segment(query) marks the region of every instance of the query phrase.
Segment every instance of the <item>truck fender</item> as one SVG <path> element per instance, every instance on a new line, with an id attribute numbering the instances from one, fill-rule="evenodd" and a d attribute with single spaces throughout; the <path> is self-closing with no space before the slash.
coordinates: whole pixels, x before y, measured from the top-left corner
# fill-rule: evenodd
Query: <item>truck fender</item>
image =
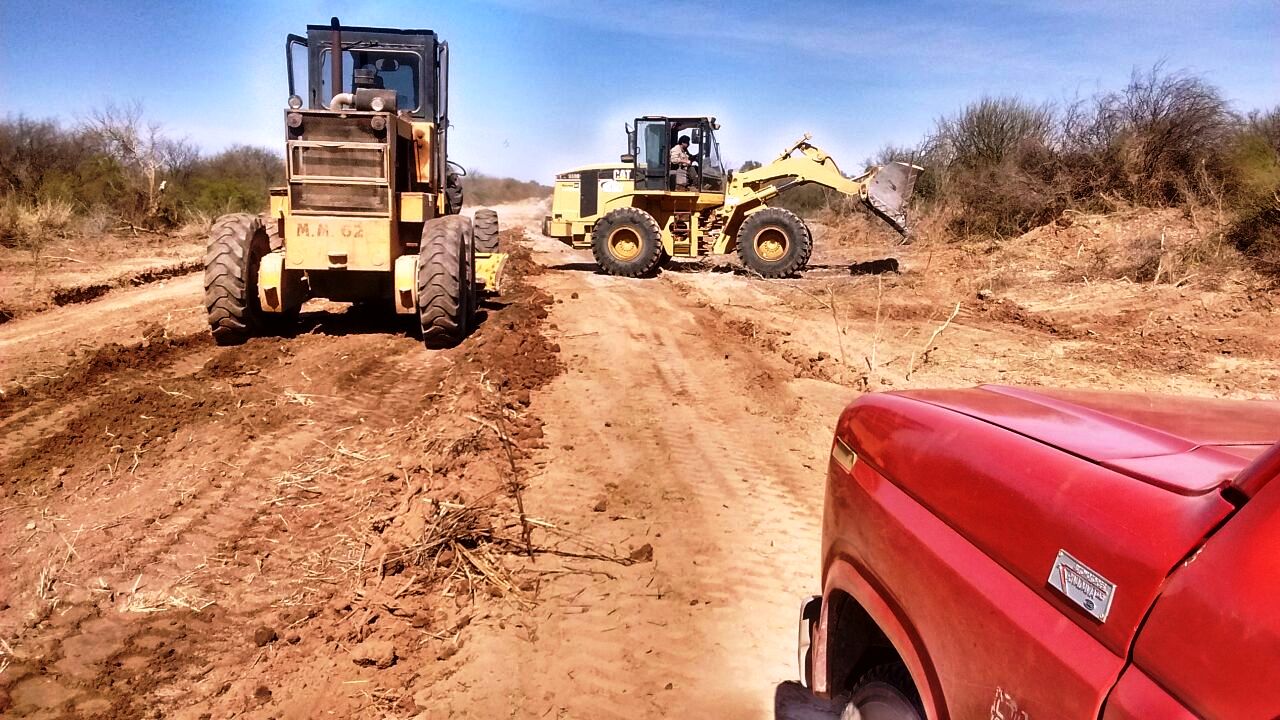
<path id="1" fill-rule="evenodd" d="M 928 718 L 932 720 L 945 717 L 939 710 L 941 693 L 936 676 L 928 669 L 927 652 L 918 634 L 896 605 L 891 605 L 862 571 L 846 555 L 833 558 L 829 566 L 823 591 L 823 605 L 813 644 L 813 691 L 820 697 L 829 698 L 831 692 L 828 668 L 828 622 L 830 618 L 829 604 L 833 591 L 844 592 L 860 605 L 885 635 L 903 660 L 918 691 Z"/>

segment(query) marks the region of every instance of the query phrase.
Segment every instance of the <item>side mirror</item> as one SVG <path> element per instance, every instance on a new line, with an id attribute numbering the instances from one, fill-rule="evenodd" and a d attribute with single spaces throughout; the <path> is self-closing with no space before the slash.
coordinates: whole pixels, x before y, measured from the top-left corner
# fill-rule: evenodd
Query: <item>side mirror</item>
<path id="1" fill-rule="evenodd" d="M 624 154 L 620 156 L 620 162 L 627 164 L 634 164 L 636 159 L 635 155 L 629 154 Z"/>

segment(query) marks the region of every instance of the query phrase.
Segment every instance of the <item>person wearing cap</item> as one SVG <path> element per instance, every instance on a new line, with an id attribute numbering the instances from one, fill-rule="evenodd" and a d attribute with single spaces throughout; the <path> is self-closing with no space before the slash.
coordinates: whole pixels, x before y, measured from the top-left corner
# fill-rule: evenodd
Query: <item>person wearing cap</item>
<path id="1" fill-rule="evenodd" d="M 691 139 L 687 136 L 680 136 L 676 145 L 672 147 L 669 156 L 670 165 L 676 179 L 676 190 L 687 189 L 690 184 L 692 172 L 692 159 L 688 151 Z"/>

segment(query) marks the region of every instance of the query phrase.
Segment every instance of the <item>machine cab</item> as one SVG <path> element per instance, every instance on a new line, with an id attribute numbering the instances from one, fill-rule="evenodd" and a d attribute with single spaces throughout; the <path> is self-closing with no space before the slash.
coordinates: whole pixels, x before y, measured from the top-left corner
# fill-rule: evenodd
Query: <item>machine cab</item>
<path id="1" fill-rule="evenodd" d="M 332 53 L 334 26 L 308 25 L 306 38 L 291 34 L 287 41 L 289 93 L 304 98 L 307 108 L 327 109 L 336 93 L 351 93 L 361 88 L 391 91 L 395 93 L 395 107 L 415 119 L 439 122 L 447 112 L 447 47 L 432 30 L 403 30 L 383 28 L 341 27 L 342 63 L 339 73 L 341 87 L 335 90 Z"/>
<path id="2" fill-rule="evenodd" d="M 681 191 L 724 194 L 726 176 L 714 130 L 720 128 L 713 117 L 680 117 L 646 116 L 636 119 L 634 129 L 628 129 L 629 140 L 628 155 L 623 156 L 623 162 L 634 162 L 636 190 L 676 192 L 678 180 L 686 180 L 688 185 L 679 187 Z M 682 169 L 671 164 L 671 151 L 681 137 L 689 137 L 688 152 L 693 168 L 681 178 Z"/>

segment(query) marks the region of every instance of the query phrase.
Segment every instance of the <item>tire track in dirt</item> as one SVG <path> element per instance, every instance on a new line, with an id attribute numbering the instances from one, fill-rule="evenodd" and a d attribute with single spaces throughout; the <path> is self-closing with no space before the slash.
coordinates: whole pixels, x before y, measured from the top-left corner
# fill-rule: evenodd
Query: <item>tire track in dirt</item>
<path id="1" fill-rule="evenodd" d="M 70 469 L 48 494 L 31 494 L 33 502 L 58 506 L 60 497 L 77 498 L 75 506 L 65 506 L 46 528 L 42 522 L 33 532 L 63 539 L 76 561 L 43 566 L 40 582 L 84 589 L 64 599 L 77 612 L 95 600 L 106 601 L 93 614 L 116 610 L 148 613 L 183 606 L 198 608 L 213 600 L 236 607 L 237 616 L 250 617 L 289 590 L 263 593 L 247 587 L 272 551 L 271 527 L 261 527 L 277 490 L 275 479 L 299 454 L 329 438 L 344 427 L 372 417 L 377 424 L 416 402 L 422 394 L 403 391 L 395 375 L 424 363 L 411 357 L 421 346 L 410 338 L 335 339 L 307 336 L 291 339 L 261 339 L 242 347 L 221 349 L 203 342 L 134 367 L 112 361 L 99 373 L 92 368 L 74 381 L 86 383 L 76 408 L 59 407 L 61 394 L 56 386 L 30 398 L 29 412 L 36 418 L 52 416 L 58 408 L 62 423 L 47 423 L 42 444 Z M 193 417 L 175 433 L 163 435 L 134 458 L 136 466 L 104 480 L 95 446 L 106 448 L 110 438 L 95 442 L 94 422 L 106 415 L 111 436 L 149 438 L 156 420 L 182 411 L 179 406 L 157 413 L 154 404 L 119 413 L 120 404 L 143 399 L 145 403 L 165 402 L 166 395 L 141 388 L 167 385 L 175 403 L 201 402 L 190 398 L 218 397 L 206 419 Z M 332 343 L 346 346 L 343 351 L 365 366 L 380 368 L 358 379 L 371 390 L 357 402 L 310 405 L 280 399 L 294 367 L 325 368 Z M 129 655 L 137 638 L 151 631 L 145 614 L 128 623 L 129 632 L 94 639 L 85 635 L 78 623 L 61 623 L 57 604 L 39 603 L 21 624 L 28 629 L 44 626 L 34 651 L 53 663 L 79 644 L 109 644 L 87 673 L 111 672 L 107 655 Z M 9 673 L 24 673 L 13 684 L 13 695 L 27 707 L 78 702 L 91 683 L 71 677 L 65 682 L 15 666 Z M 23 474 L 32 461 L 41 469 L 41 443 L 32 452 L 6 452 L 0 459 Z M 208 647 L 234 656 L 243 651 L 219 638 L 236 629 L 215 621 Z M 88 544 L 77 540 L 87 526 L 115 538 Z M 376 358 L 388 345 L 400 347 L 400 356 L 379 367 Z M 137 715 L 117 695 L 109 704 L 127 716 Z M 19 530 L 0 517 L 0 528 L 8 535 Z M 8 622 L 3 638 L 20 639 Z M 141 679 L 142 666 L 124 674 Z M 188 652 L 183 666 L 199 659 Z M 331 387 L 327 398 L 339 399 Z"/>
<path id="2" fill-rule="evenodd" d="M 378 603 L 394 599 L 410 612 L 399 631 L 406 666 L 376 676 L 399 691 L 432 668 L 417 661 L 436 657 L 429 623 L 466 623 L 465 615 L 437 610 L 432 575 L 446 567 L 414 568 L 427 577 L 387 577 L 389 587 L 379 589 L 382 565 L 365 563 L 363 550 L 394 519 L 431 523 L 431 504 L 405 509 L 413 486 L 425 493 L 479 493 L 487 471 L 468 485 L 472 472 L 507 459 L 477 439 L 484 424 L 457 416 L 492 401 L 472 378 L 492 368 L 511 408 L 524 408 L 531 389 L 555 374 L 554 349 L 538 344 L 542 300 L 514 282 L 510 306 L 490 306 L 493 324 L 452 352 L 428 353 L 411 337 L 338 314 L 305 319 L 318 334 L 256 339 L 235 349 L 201 345 L 142 363 L 145 348 L 124 349 L 102 380 L 84 383 L 75 408 L 65 407 L 66 392 L 83 377 L 43 386 L 21 401 L 34 419 L 60 410 L 66 421 L 48 426 L 48 453 L 4 452 L 0 464 L 22 471 L 15 504 L 0 514 L 0 530 L 10 551 L 0 557 L 0 574 L 15 581 L 0 588 L 0 633 L 9 666 L 0 677 L 0 710 L 37 718 L 86 714 L 136 718 L 157 707 L 194 713 L 308 716 L 338 706 L 342 715 L 375 715 L 378 708 L 413 708 L 410 694 L 341 685 L 334 677 L 382 672 L 352 665 L 351 647 L 371 633 Z M 307 639 L 256 642 L 254 629 L 310 627 Z M 378 576 L 359 602 L 330 604 L 376 570 Z M 512 435 L 537 437 L 539 422 L 513 417 Z M 45 477 L 54 457 L 68 468 L 55 483 Z M 252 668 L 269 665 L 280 672 L 259 679 Z M 112 474 L 102 469 L 104 452 L 116 461 Z M 264 680 L 280 693 L 273 702 Z"/>
<path id="3" fill-rule="evenodd" d="M 790 378 L 790 368 L 749 348 L 716 326 L 715 316 L 683 299 L 662 281 L 631 281 L 578 272 L 553 272 L 543 282 L 560 301 L 552 315 L 569 371 L 530 408 L 544 416 L 548 448 L 543 474 L 532 480 L 526 499 L 530 512 L 560 524 L 564 549 L 586 544 L 596 551 L 623 557 L 644 543 L 652 543 L 654 560 L 628 566 L 564 561 L 572 573 L 549 584 L 541 611 L 517 632 L 478 633 L 468 647 L 468 661 L 438 697 L 458 717 L 484 717 L 499 712 L 501 698 L 524 698 L 516 717 L 768 717 L 774 684 L 793 675 L 794 595 L 814 584 L 822 473 L 811 471 L 826 449 L 810 446 L 811 428 L 779 431 L 796 402 L 781 378 Z M 471 670 L 500 655 L 510 657 L 521 670 L 516 676 L 491 677 Z M 603 496 L 607 510 L 591 512 Z"/>

